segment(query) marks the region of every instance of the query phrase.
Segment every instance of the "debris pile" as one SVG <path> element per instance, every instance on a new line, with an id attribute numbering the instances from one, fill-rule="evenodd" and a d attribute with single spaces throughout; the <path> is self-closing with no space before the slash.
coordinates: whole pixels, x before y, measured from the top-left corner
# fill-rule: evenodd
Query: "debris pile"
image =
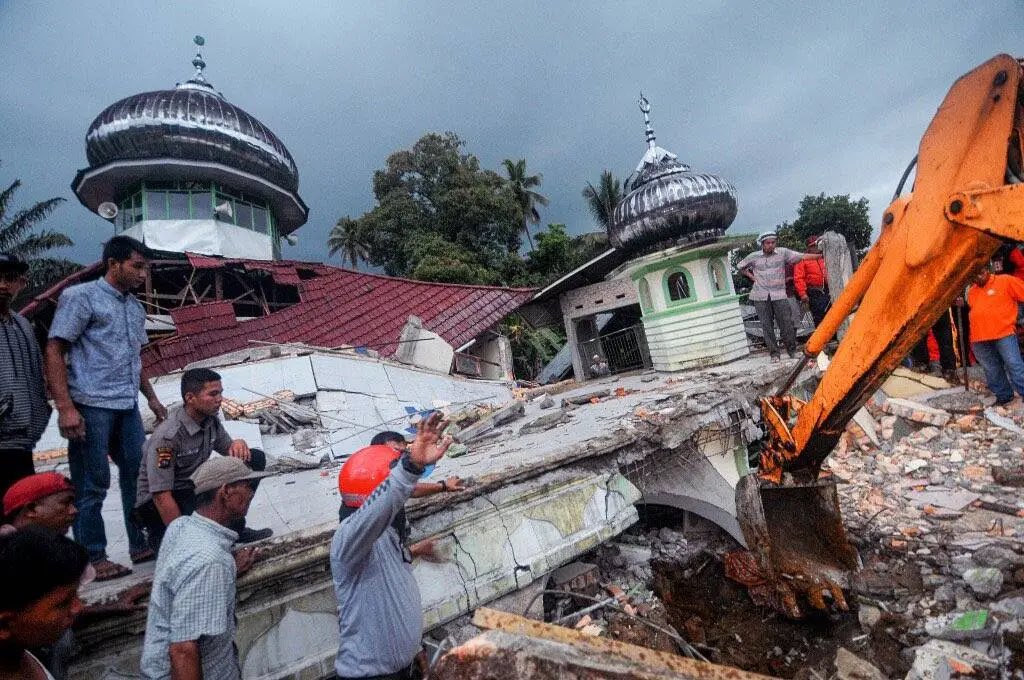
<path id="1" fill-rule="evenodd" d="M 896 396 L 916 374 L 904 371 L 890 394 L 883 389 L 849 427 L 830 459 L 830 468 L 840 484 L 841 505 L 847 529 L 865 564 L 852 586 L 859 608 L 858 617 L 877 665 L 886 676 L 917 679 L 957 677 L 1024 677 L 1024 483 L 1024 441 L 1020 436 L 1024 410 L 992 407 L 990 395 L 974 383 L 971 391 L 937 384 L 907 396 Z"/>

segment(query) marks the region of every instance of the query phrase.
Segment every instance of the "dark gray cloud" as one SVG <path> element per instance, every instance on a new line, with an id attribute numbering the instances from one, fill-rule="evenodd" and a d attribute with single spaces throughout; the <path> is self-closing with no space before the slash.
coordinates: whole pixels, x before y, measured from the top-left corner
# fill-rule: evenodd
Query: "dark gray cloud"
<path id="1" fill-rule="evenodd" d="M 68 186 L 76 170 L 85 166 L 84 132 L 95 115 L 111 102 L 136 92 L 165 88 L 190 76 L 191 35 L 206 35 L 207 77 L 227 98 L 268 124 L 289 147 L 300 169 L 300 192 L 311 208 L 310 222 L 298 232 L 299 246 L 285 248 L 286 257 L 323 259 L 326 234 L 340 215 L 359 215 L 373 205 L 369 179 L 391 151 L 408 146 L 426 131 L 456 130 L 487 166 L 497 168 L 503 158 L 526 157 L 530 171 L 544 173 L 543 191 L 552 199 L 542 218 L 580 232 L 594 229 L 579 192 L 605 168 L 625 177 L 643 153 L 643 128 L 635 101 L 642 88 L 649 98 L 659 143 L 696 168 L 719 172 L 738 186 L 740 209 L 733 231 L 754 231 L 791 218 L 802 195 L 821 192 L 867 196 L 876 222 L 936 107 L 955 78 L 998 52 L 1024 53 L 1024 5 L 1016 1 L 977 3 L 741 3 L 697 2 L 575 3 L 549 2 L 488 3 L 162 2 L 0 2 L 0 39 L 5 96 L 0 101 L 0 182 L 23 179 L 22 202 L 58 195 L 70 199 L 49 222 L 76 238 L 71 257 L 91 262 L 111 227 L 79 206 Z"/>

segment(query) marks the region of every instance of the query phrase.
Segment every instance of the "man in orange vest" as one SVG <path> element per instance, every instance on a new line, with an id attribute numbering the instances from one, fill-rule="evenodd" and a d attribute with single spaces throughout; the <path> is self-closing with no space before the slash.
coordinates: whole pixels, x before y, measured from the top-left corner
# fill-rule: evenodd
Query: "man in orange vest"
<path id="1" fill-rule="evenodd" d="M 793 272 L 793 280 L 798 298 L 805 309 L 809 308 L 816 326 L 821 322 L 831 303 L 827 281 L 827 273 L 824 258 L 801 260 L 795 264 Z M 807 239 L 807 252 L 817 254 L 821 252 L 818 243 L 819 235 L 813 235 Z"/>
<path id="2" fill-rule="evenodd" d="M 1024 397 L 1024 364 L 1016 334 L 1017 305 L 1024 301 L 1024 281 L 1010 275 L 993 274 L 987 265 L 975 275 L 974 284 L 968 289 L 967 300 L 969 307 L 971 345 L 974 355 L 983 367 L 989 389 L 995 394 L 998 406 L 1013 401 L 1014 392 Z"/>

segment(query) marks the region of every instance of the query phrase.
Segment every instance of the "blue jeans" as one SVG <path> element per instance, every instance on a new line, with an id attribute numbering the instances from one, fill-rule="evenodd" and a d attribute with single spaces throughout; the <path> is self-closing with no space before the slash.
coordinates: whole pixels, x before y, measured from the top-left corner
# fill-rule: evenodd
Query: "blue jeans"
<path id="1" fill-rule="evenodd" d="M 984 371 L 988 387 L 995 395 L 999 403 L 1009 402 L 1013 397 L 1014 390 L 1024 398 L 1024 363 L 1016 335 L 1010 335 L 996 340 L 973 342 L 971 346 L 974 354 Z"/>
<path id="2" fill-rule="evenodd" d="M 107 541 L 101 511 L 111 479 L 108 457 L 118 466 L 122 508 L 131 554 L 146 550 L 147 544 L 144 536 L 132 515 L 136 499 L 137 482 L 145 435 L 138 407 L 126 410 L 115 410 L 75 404 L 85 423 L 85 439 L 69 441 L 69 464 L 72 481 L 75 487 L 78 514 L 73 525 L 74 538 L 87 549 L 91 561 L 95 562 L 106 558 Z"/>

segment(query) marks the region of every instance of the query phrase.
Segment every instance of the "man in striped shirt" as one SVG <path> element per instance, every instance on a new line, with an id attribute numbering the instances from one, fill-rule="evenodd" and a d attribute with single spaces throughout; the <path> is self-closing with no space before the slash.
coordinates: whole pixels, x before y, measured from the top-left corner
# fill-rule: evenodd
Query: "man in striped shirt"
<path id="1" fill-rule="evenodd" d="M 12 301 L 25 286 L 28 265 L 17 257 L 6 253 L 0 253 L 0 499 L 16 481 L 35 473 L 31 452 L 48 424 L 51 411 L 45 393 L 41 352 L 30 325 L 26 319 L 12 310 Z"/>

